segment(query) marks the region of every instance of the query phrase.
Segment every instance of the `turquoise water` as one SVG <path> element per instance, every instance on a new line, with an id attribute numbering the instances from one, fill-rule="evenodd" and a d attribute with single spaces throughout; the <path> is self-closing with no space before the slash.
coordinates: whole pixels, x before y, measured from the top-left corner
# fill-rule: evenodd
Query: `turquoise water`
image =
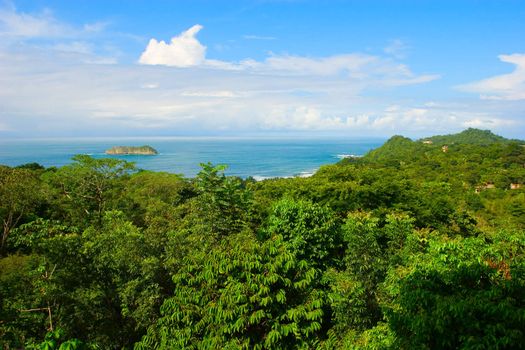
<path id="1" fill-rule="evenodd" d="M 71 162 L 71 157 L 76 154 L 87 154 L 97 158 L 113 157 L 135 162 L 138 168 L 182 174 L 188 177 L 194 176 L 200 169 L 199 164 L 205 162 L 228 165 L 227 174 L 245 177 L 252 176 L 257 179 L 293 176 L 307 176 L 316 171 L 321 165 L 334 163 L 349 155 L 363 155 L 368 151 L 381 145 L 386 140 L 382 139 L 261 139 L 236 138 L 136 138 L 72 139 L 26 140 L 0 140 L 0 164 L 12 166 L 33 162 L 37 162 L 45 166 L 62 166 Z M 140 156 L 136 155 L 114 156 L 105 155 L 104 150 L 117 145 L 137 146 L 149 144 L 160 152 L 157 156 Z"/>

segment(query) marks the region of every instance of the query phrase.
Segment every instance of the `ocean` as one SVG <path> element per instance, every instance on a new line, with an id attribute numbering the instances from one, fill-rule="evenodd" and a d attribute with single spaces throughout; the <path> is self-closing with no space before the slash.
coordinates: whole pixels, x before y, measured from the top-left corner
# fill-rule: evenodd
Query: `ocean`
<path id="1" fill-rule="evenodd" d="M 117 158 L 133 162 L 141 169 L 181 174 L 187 177 L 193 177 L 200 171 L 200 163 L 226 164 L 228 168 L 226 174 L 245 178 L 251 176 L 258 180 L 275 177 L 310 176 L 322 165 L 335 163 L 344 157 L 353 156 L 360 156 L 384 143 L 385 139 L 372 138 L 292 139 L 266 138 L 181 137 L 164 137 L 162 138 L 137 138 L 53 139 L 13 140 L 0 140 L 0 164 L 12 166 L 35 162 L 47 167 L 52 166 L 58 167 L 71 163 L 71 157 L 76 154 L 86 154 L 96 158 Z M 132 146 L 150 145 L 160 153 L 155 156 L 141 156 L 137 155 L 109 156 L 104 153 L 106 149 L 119 145 Z"/>

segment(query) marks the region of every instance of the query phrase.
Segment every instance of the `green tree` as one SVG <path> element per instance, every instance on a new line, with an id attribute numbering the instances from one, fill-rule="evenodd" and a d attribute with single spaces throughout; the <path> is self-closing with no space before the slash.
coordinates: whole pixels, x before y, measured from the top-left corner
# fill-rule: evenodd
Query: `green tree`
<path id="1" fill-rule="evenodd" d="M 158 315 L 158 309 L 167 292 L 172 290 L 172 283 L 164 272 L 161 258 L 163 251 L 154 245 L 150 245 L 146 237 L 141 230 L 125 219 L 124 215 L 117 211 L 106 212 L 100 229 L 90 228 L 83 233 L 83 252 L 92 263 L 93 273 L 104 277 L 100 280 L 106 285 L 105 292 L 115 305 L 119 307 L 114 316 L 121 324 L 118 333 L 122 334 L 123 340 L 126 336 L 130 341 L 157 319 Z"/>
<path id="2" fill-rule="evenodd" d="M 175 285 L 174 296 L 166 300 L 161 308 L 162 316 L 135 347 L 135 349 L 168 349 L 179 348 L 212 349 L 222 348 L 237 349 L 304 349 L 313 347 L 324 337 L 327 301 L 326 294 L 318 288 L 320 272 L 307 261 L 299 258 L 281 235 L 275 235 L 263 242 L 259 242 L 252 236 L 241 233 L 225 236 L 222 246 L 187 257 L 184 266 L 173 278 Z"/>
<path id="3" fill-rule="evenodd" d="M 46 323 L 47 314 L 43 312 L 28 312 L 24 313 L 19 311 L 40 306 L 39 301 L 39 294 L 33 286 L 36 277 L 34 272 L 37 268 L 39 264 L 39 258 L 36 256 L 30 256 L 18 254 L 13 254 L 0 259 L 0 348 L 5 349 L 16 348 L 22 348 L 27 341 L 41 339 L 42 334 L 45 329 L 42 325 Z"/>
<path id="4" fill-rule="evenodd" d="M 30 343 L 26 345 L 25 349 L 30 350 L 97 350 L 100 348 L 98 346 L 91 344 L 87 344 L 75 338 L 67 340 L 64 340 L 64 332 L 60 329 L 56 329 L 56 330 L 48 332 L 42 342 L 38 344 L 36 343 Z"/>
<path id="5" fill-rule="evenodd" d="M 202 169 L 197 175 L 194 182 L 198 195 L 192 202 L 192 211 L 197 223 L 204 226 L 203 229 L 208 231 L 213 234 L 221 236 L 242 230 L 247 223 L 251 202 L 251 192 L 246 189 L 242 180 L 236 177 L 224 176 L 225 165 L 214 166 L 209 163 L 205 164 L 201 164 Z"/>
<path id="6" fill-rule="evenodd" d="M 389 267 L 394 267 L 402 262 L 403 251 L 407 238 L 413 232 L 413 220 L 403 215 L 388 215 L 384 221 L 367 214 L 359 213 L 354 213 L 349 215 L 343 227 L 343 239 L 346 245 L 346 251 L 344 259 L 346 269 L 343 281 L 337 275 L 334 286 L 335 292 L 342 291 L 344 298 L 338 297 L 335 301 L 333 307 L 337 312 L 338 324 L 353 328 L 371 327 L 381 320 L 383 316 L 380 305 L 380 292 L 379 287 L 384 281 Z"/>
<path id="7" fill-rule="evenodd" d="M 172 290 L 170 279 L 164 272 L 161 260 L 162 252 L 155 246 L 150 245 L 140 230 L 125 219 L 121 212 L 106 212 L 100 227 L 90 227 L 82 233 L 56 222 L 41 219 L 21 226 L 14 231 L 12 237 L 13 245 L 19 252 L 32 254 L 20 262 L 31 262 L 6 275 L 6 289 L 0 289 L 0 297 L 4 297 L 6 308 L 9 312 L 9 324 L 21 325 L 19 335 L 12 335 L 11 345 L 19 343 L 31 336 L 33 340 L 43 339 L 45 331 L 58 327 L 62 329 L 65 337 L 98 344 L 103 348 L 120 348 L 132 344 L 158 316 L 158 309 L 164 297 Z M 18 261 L 13 254 L 0 262 Z M 26 322 L 32 320 L 31 326 Z"/>
<path id="8" fill-rule="evenodd" d="M 0 166 L 0 217 L 2 221 L 2 234 L 0 242 L 0 255 L 4 253 L 8 237 L 13 228 L 20 224 L 24 218 L 32 214 L 42 199 L 43 195 L 38 177 L 33 171 L 25 169 L 16 169 Z"/>
<path id="9" fill-rule="evenodd" d="M 66 210 L 68 213 L 71 221 L 86 224 L 93 222 L 100 225 L 105 210 L 115 209 L 116 202 L 118 202 L 119 194 L 122 189 L 122 179 L 135 171 L 135 167 L 132 163 L 117 159 L 108 158 L 102 159 L 98 159 L 85 155 L 77 155 L 72 158 L 74 162 L 61 168 L 56 172 L 50 175 L 52 183 L 59 192 L 58 203 L 66 203 Z"/>
<path id="10" fill-rule="evenodd" d="M 432 240 L 427 252 L 411 257 L 410 262 L 396 278 L 392 277 L 388 289 L 394 298 L 387 314 L 389 325 L 397 336 L 396 347 L 401 348 L 439 349 L 520 349 L 524 347 L 525 333 L 523 328 L 525 311 L 525 241 L 523 232 L 501 232 L 493 238 L 473 237 L 450 240 Z"/>
<path id="11" fill-rule="evenodd" d="M 141 171 L 131 176 L 126 182 L 125 188 L 122 194 L 122 210 L 137 226 L 159 230 L 163 230 L 167 228 L 173 228 L 178 208 L 189 199 L 196 196 L 196 191 L 190 183 L 179 175 L 160 172 Z"/>
<path id="12" fill-rule="evenodd" d="M 297 258 L 306 260 L 310 263 L 323 269 L 337 264 L 340 256 L 342 245 L 340 229 L 340 225 L 334 213 L 328 208 L 320 205 L 305 201 L 296 201 L 288 199 L 283 199 L 274 205 L 273 210 L 264 229 L 266 236 L 281 235 L 295 253 Z"/>

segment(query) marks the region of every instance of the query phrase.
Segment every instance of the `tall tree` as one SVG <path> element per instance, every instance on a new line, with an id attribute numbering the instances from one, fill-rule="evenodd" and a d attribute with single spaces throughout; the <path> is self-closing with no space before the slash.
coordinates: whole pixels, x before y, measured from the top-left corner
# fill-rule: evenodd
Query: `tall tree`
<path id="1" fill-rule="evenodd" d="M 31 170 L 25 169 L 16 169 L 0 166 L 0 216 L 2 220 L 2 236 L 0 242 L 0 254 L 4 253 L 7 239 L 12 229 L 18 225 L 24 217 L 31 213 L 31 211 L 35 209 L 42 197 L 37 174 Z"/>
<path id="2" fill-rule="evenodd" d="M 88 223 L 93 222 L 100 225 L 105 210 L 113 209 L 110 205 L 112 200 L 116 200 L 123 184 L 118 181 L 136 170 L 134 164 L 126 161 L 110 158 L 96 159 L 87 155 L 77 155 L 72 158 L 74 162 L 59 169 L 51 178 L 52 183 L 57 187 L 62 195 L 61 201 L 68 203 L 68 209 L 69 215 L 73 221 Z"/>

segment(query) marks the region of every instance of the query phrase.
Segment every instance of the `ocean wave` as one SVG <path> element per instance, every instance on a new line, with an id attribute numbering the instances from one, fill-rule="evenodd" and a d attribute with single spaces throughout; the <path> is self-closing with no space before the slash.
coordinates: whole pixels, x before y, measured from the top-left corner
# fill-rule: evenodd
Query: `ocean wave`
<path id="1" fill-rule="evenodd" d="M 315 173 L 315 171 L 305 171 L 301 172 L 298 174 L 294 176 L 297 177 L 305 178 L 313 176 Z"/>
<path id="2" fill-rule="evenodd" d="M 262 181 L 272 179 L 287 179 L 299 177 L 300 178 L 307 178 L 313 176 L 317 170 L 316 168 L 315 170 L 307 171 L 303 171 L 293 175 L 273 176 L 268 176 L 256 175 L 250 176 L 256 181 Z"/>
<path id="3" fill-rule="evenodd" d="M 252 175 L 254 176 L 249 176 L 251 177 L 256 181 L 258 182 L 261 181 L 273 179 L 288 179 L 296 177 L 299 177 L 299 175 L 292 175 L 274 176 L 270 176 Z"/>
<path id="4" fill-rule="evenodd" d="M 335 157 L 339 159 L 352 158 L 358 158 L 362 157 L 362 155 L 346 154 L 337 154 Z"/>
<path id="5" fill-rule="evenodd" d="M 255 175 L 251 177 L 257 182 L 266 180 L 269 179 L 270 179 L 273 177 L 263 176 Z"/>

